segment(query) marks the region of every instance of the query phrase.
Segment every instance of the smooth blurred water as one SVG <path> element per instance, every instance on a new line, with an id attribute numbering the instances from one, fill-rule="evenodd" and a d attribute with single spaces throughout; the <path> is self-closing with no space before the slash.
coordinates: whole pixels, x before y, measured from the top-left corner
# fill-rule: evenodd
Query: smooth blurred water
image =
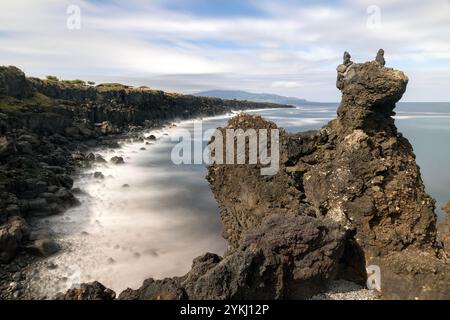
<path id="1" fill-rule="evenodd" d="M 101 165 L 85 172 L 86 176 L 76 180 L 76 185 L 87 193 L 81 197 L 82 205 L 69 210 L 63 215 L 49 218 L 40 224 L 52 227 L 65 249 L 59 254 L 48 259 L 38 266 L 36 275 L 31 277 L 31 283 L 43 294 L 51 295 L 76 283 L 97 280 L 119 292 L 127 287 L 138 288 L 147 277 L 159 278 L 182 275 L 189 270 L 193 258 L 208 251 L 222 254 L 227 246 L 221 235 L 222 230 L 218 208 L 205 178 L 206 165 L 174 165 L 171 160 L 171 150 L 177 142 L 170 139 L 184 129 L 192 130 L 196 122 L 190 121 L 169 129 L 153 132 L 159 139 L 154 145 L 146 145 L 141 142 L 123 144 L 121 149 L 99 152 L 108 159 L 115 155 L 123 155 L 127 164 L 121 166 Z M 421 103 L 417 104 L 402 104 L 398 106 L 396 124 L 413 145 L 427 190 L 436 199 L 439 210 L 450 197 L 450 169 L 448 165 L 450 154 L 450 104 Z M 317 129 L 335 117 L 337 104 L 325 104 L 320 106 L 313 105 L 295 109 L 276 109 L 252 111 L 276 123 L 290 132 L 294 132 Z M 203 130 L 213 129 L 226 124 L 228 116 L 202 120 Z M 100 170 L 105 176 L 105 180 L 95 180 L 90 174 Z M 51 262 L 57 265 L 56 270 L 45 267 Z M 123 188 L 123 184 L 129 184 L 130 188 Z"/>

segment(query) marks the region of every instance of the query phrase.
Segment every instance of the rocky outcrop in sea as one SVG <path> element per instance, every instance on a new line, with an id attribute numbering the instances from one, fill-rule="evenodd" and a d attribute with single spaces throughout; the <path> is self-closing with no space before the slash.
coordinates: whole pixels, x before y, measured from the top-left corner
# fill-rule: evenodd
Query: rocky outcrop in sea
<path id="1" fill-rule="evenodd" d="M 236 166 L 214 165 L 209 168 L 208 180 L 219 204 L 224 225 L 224 236 L 233 248 L 237 248 L 246 232 L 258 226 L 274 213 L 286 215 L 307 216 L 321 220 L 334 221 L 349 234 L 345 239 L 345 251 L 334 262 L 340 266 L 336 277 L 364 284 L 368 276 L 366 269 L 380 271 L 382 297 L 389 299 L 450 298 L 450 268 L 447 255 L 437 237 L 436 226 L 435 201 L 426 193 L 410 142 L 397 131 L 393 119 L 395 104 L 402 96 L 409 80 L 403 72 L 384 67 L 383 53 L 380 49 L 375 61 L 363 63 L 352 63 L 348 53 L 344 54 L 344 63 L 337 68 L 338 74 L 337 86 L 342 92 L 342 100 L 337 112 L 337 118 L 319 130 L 295 134 L 288 134 L 281 130 L 280 172 L 273 177 L 260 177 L 258 165 L 252 166 L 244 165 Z M 277 127 L 256 116 L 242 115 L 230 120 L 227 128 Z"/>
<path id="2" fill-rule="evenodd" d="M 411 144 L 397 129 L 393 118 L 395 106 L 406 90 L 408 79 L 403 72 L 385 67 L 384 51 L 380 50 L 373 62 L 353 63 L 349 53 L 344 54 L 343 64 L 337 67 L 337 87 L 342 91 L 342 100 L 337 111 L 337 117 L 319 130 L 291 134 L 258 116 L 243 113 L 231 119 L 226 128 L 219 128 L 226 140 L 226 129 L 280 129 L 280 170 L 274 176 L 261 176 L 262 163 L 233 165 L 217 164 L 209 165 L 207 178 L 220 207 L 224 238 L 229 242 L 229 249 L 222 257 L 212 253 L 207 253 L 195 259 L 191 269 L 185 276 L 162 279 L 147 279 L 140 288 L 124 290 L 117 298 L 126 300 L 147 299 L 306 299 L 324 294 L 337 283 L 353 283 L 365 285 L 368 279 L 379 290 L 382 299 L 448 299 L 450 295 L 450 270 L 449 259 L 442 242 L 438 238 L 436 225 L 435 202 L 426 192 Z M 95 281 L 58 295 L 58 299 L 113 299 L 115 294 Z M 26 229 L 16 234 L 26 237 Z"/>

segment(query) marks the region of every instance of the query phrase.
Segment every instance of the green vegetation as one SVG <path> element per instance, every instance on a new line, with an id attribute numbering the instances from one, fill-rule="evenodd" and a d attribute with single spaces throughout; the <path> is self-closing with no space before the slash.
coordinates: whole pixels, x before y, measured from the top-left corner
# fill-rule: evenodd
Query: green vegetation
<path id="1" fill-rule="evenodd" d="M 64 80 L 62 81 L 63 83 L 71 85 L 86 86 L 86 82 L 82 80 L 78 79 L 74 79 L 76 80 Z"/>
<path id="2" fill-rule="evenodd" d="M 12 111 L 17 110 L 22 106 L 23 102 L 19 100 L 15 99 L 11 97 L 4 97 L 0 98 L 0 111 Z"/>
<path id="3" fill-rule="evenodd" d="M 49 75 L 45 78 L 50 81 L 54 81 L 58 82 L 60 80 L 55 76 Z"/>
<path id="4" fill-rule="evenodd" d="M 131 87 L 118 83 L 102 83 L 97 86 L 97 88 L 106 89 L 115 89 L 117 90 L 122 89 L 126 89 Z"/>
<path id="5" fill-rule="evenodd" d="M 50 107 L 54 105 L 54 99 L 52 99 L 45 95 L 41 93 L 35 92 L 37 93 L 34 93 L 33 97 L 29 98 L 24 100 L 24 103 L 27 104 L 36 105 L 44 107 Z"/>
<path id="6" fill-rule="evenodd" d="M 22 100 L 7 96 L 0 98 L 0 111 L 16 111 L 28 106 L 51 107 L 55 105 L 55 100 L 50 98 L 43 94 L 39 93 L 34 93 L 32 97 L 28 98 Z"/>

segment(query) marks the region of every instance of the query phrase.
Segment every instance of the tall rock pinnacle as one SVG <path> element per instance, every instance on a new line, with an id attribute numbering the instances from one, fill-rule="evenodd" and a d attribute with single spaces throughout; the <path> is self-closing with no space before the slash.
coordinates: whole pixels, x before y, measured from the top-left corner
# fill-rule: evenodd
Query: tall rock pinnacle
<path id="1" fill-rule="evenodd" d="M 238 245 L 242 233 L 258 224 L 273 213 L 314 216 L 336 222 L 346 229 L 354 233 L 354 238 L 348 241 L 342 264 L 341 277 L 349 277 L 354 281 L 366 279 L 366 272 L 364 266 L 375 265 L 380 267 L 383 281 L 382 291 L 386 298 L 441 298 L 450 296 L 450 270 L 442 247 L 437 240 L 435 202 L 426 192 L 412 147 L 406 138 L 398 132 L 393 118 L 395 105 L 406 91 L 408 77 L 402 72 L 384 66 L 383 50 L 379 50 L 376 61 L 353 63 L 346 51 L 343 63 L 337 67 L 337 87 L 342 91 L 342 99 L 337 112 L 337 118 L 319 130 L 294 134 L 282 133 L 279 138 L 282 143 L 280 159 L 280 172 L 271 178 L 260 178 L 256 167 L 214 165 L 209 167 L 208 177 L 214 194 L 220 205 L 224 228 L 224 236 L 234 245 Z M 229 121 L 233 128 L 249 127 L 253 124 L 261 126 L 262 120 L 243 115 Z"/>

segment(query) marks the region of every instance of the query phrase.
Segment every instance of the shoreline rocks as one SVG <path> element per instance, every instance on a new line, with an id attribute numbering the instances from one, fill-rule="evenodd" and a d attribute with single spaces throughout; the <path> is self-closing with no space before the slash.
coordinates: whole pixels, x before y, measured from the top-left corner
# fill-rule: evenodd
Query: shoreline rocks
<path id="1" fill-rule="evenodd" d="M 58 294 L 55 298 L 55 300 L 105 300 L 103 301 L 110 300 L 114 300 L 116 296 L 115 292 L 105 287 L 99 282 L 96 281 L 88 284 L 81 284 L 79 288 L 70 289 L 64 294 Z"/>
<path id="2" fill-rule="evenodd" d="M 22 243 L 29 235 L 29 227 L 26 223 L 24 219 L 20 217 L 11 217 L 4 225 L 0 226 L 0 263 L 9 263 L 14 257 L 17 250 L 21 247 Z"/>
<path id="3" fill-rule="evenodd" d="M 125 162 L 123 158 L 124 157 L 115 156 L 110 159 L 110 162 L 116 165 L 124 164 Z"/>
<path id="4" fill-rule="evenodd" d="M 342 255 L 346 236 L 346 232 L 337 225 L 331 222 L 310 217 L 289 215 L 275 214 L 268 217 L 260 225 L 245 232 L 239 247 L 235 250 L 226 254 L 223 260 L 203 274 L 194 283 L 184 282 L 189 299 L 212 299 L 216 300 L 241 299 L 305 299 L 317 293 L 325 291 L 337 272 L 339 261 Z"/>

